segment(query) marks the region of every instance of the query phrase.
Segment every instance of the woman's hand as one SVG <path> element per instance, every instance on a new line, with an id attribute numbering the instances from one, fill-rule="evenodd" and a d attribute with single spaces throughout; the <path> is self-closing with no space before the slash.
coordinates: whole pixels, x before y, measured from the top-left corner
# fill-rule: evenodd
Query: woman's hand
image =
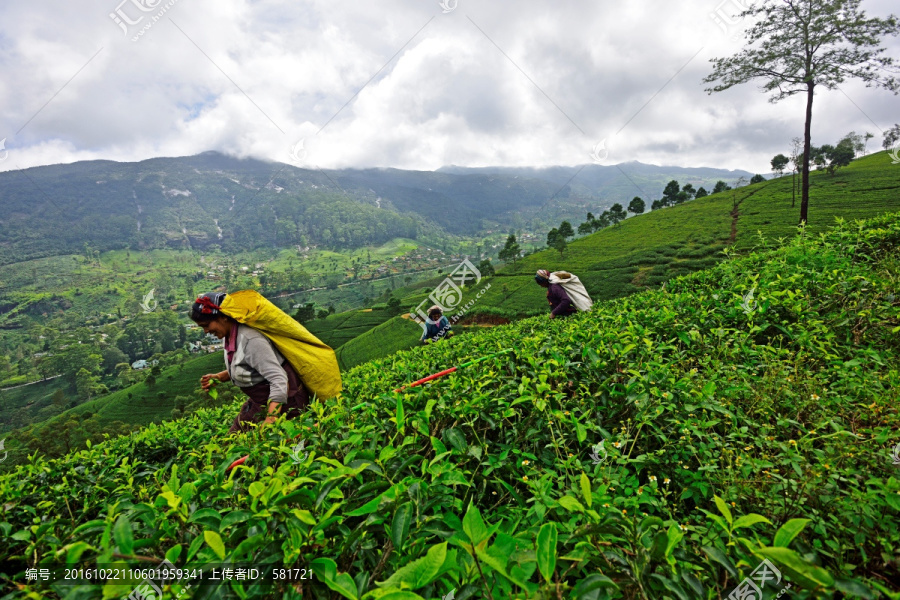
<path id="1" fill-rule="evenodd" d="M 222 382 L 229 381 L 230 377 L 227 371 L 224 371 L 219 373 L 207 374 L 201 377 L 200 381 L 201 387 L 204 391 L 208 391 L 213 384 L 211 380 L 216 380 Z"/>
<path id="2" fill-rule="evenodd" d="M 279 413 L 281 409 L 281 403 L 275 402 L 269 402 L 267 408 L 268 412 L 267 417 L 264 421 L 264 424 L 271 424 L 275 423 L 279 416 Z"/>

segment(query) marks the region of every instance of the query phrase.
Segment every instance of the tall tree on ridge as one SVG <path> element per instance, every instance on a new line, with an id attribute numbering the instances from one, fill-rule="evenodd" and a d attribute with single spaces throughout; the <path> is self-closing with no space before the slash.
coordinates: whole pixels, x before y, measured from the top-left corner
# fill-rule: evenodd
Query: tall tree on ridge
<path id="1" fill-rule="evenodd" d="M 782 174 L 786 166 L 789 164 L 790 160 L 788 157 L 780 153 L 773 157 L 770 163 L 774 173 L 775 173 L 779 176 Z"/>
<path id="2" fill-rule="evenodd" d="M 763 79 L 762 91 L 773 93 L 769 101 L 774 103 L 798 93 L 806 93 L 806 103 L 801 192 L 800 223 L 807 223 L 809 196 L 809 167 L 813 98 L 817 85 L 832 90 L 848 79 L 861 79 L 870 87 L 881 87 L 896 93 L 900 87 L 900 81 L 890 75 L 893 59 L 881 55 L 885 52 L 880 46 L 880 37 L 900 33 L 897 18 L 892 15 L 885 19 L 867 17 L 859 8 L 861 0 L 767 0 L 742 11 L 741 18 L 753 18 L 757 21 L 745 34 L 748 46 L 732 57 L 712 59 L 713 71 L 702 81 L 714 85 L 706 90 L 710 93 L 719 92 L 756 79 Z"/>

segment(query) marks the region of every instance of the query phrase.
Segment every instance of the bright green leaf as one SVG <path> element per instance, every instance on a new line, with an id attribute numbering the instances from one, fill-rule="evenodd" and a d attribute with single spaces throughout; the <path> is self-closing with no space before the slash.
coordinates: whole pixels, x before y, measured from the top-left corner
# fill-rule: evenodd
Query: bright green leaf
<path id="1" fill-rule="evenodd" d="M 538 567 L 547 584 L 551 581 L 556 565 L 557 543 L 557 531 L 555 523 L 551 522 L 543 525 L 539 531 L 536 542 L 536 552 Z"/>
<path id="2" fill-rule="evenodd" d="M 413 507 L 412 503 L 408 502 L 397 507 L 391 527 L 391 534 L 394 547 L 397 551 L 402 551 L 404 543 L 409 533 L 411 523 L 413 515 Z"/>
<path id="3" fill-rule="evenodd" d="M 471 543 L 475 546 L 479 546 L 487 541 L 488 532 L 479 510 L 471 503 L 462 521 L 463 530 L 468 537 Z"/>
<path id="4" fill-rule="evenodd" d="M 771 524 L 771 521 L 759 514 L 751 513 L 750 514 L 744 515 L 735 520 L 733 527 L 734 530 L 754 525 L 754 524 L 762 522 Z"/>
<path id="5" fill-rule="evenodd" d="M 448 555 L 447 542 L 431 546 L 425 556 L 409 563 L 399 569 L 387 580 L 377 585 L 384 587 L 397 587 L 403 589 L 417 589 L 433 582 L 440 573 Z M 451 553 L 456 555 L 455 550 Z"/>
<path id="6" fill-rule="evenodd" d="M 265 492 L 266 486 L 265 484 L 259 481 L 255 481 L 251 483 L 248 489 L 250 496 L 255 498 L 261 496 Z"/>
<path id="7" fill-rule="evenodd" d="M 729 525 L 733 525 L 733 518 L 729 508 L 728 508 L 727 504 L 723 499 L 716 495 L 715 494 L 713 498 L 717 507 L 722 514 L 725 518 Z"/>
<path id="8" fill-rule="evenodd" d="M 118 517 L 113 529 L 113 534 L 115 542 L 118 547 L 121 554 L 132 556 L 134 544 L 133 534 L 130 522 L 124 514 Z"/>
<path id="9" fill-rule="evenodd" d="M 783 547 L 768 547 L 757 550 L 757 554 L 770 558 L 782 564 L 809 580 L 818 585 L 828 588 L 834 586 L 834 579 L 826 570 L 810 563 L 806 561 L 798 554 L 794 551 Z"/>
<path id="10" fill-rule="evenodd" d="M 583 497 L 588 507 L 592 507 L 592 488 L 590 480 L 586 474 L 583 471 L 580 477 L 580 484 Z"/>
<path id="11" fill-rule="evenodd" d="M 310 567 L 320 581 L 326 585 L 332 590 L 351 600 L 358 600 L 359 596 L 357 591 L 357 587 L 353 579 L 346 573 L 338 574 L 336 562 L 328 558 L 317 558 L 310 562 Z"/>
<path id="12" fill-rule="evenodd" d="M 572 496 L 562 496 L 558 501 L 561 506 L 570 512 L 584 512 L 585 507 Z"/>
<path id="13" fill-rule="evenodd" d="M 398 431 L 402 434 L 405 430 L 405 414 L 403 402 L 402 397 L 398 395 L 397 399 L 396 408 L 396 423 Z"/>
<path id="14" fill-rule="evenodd" d="M 222 538 L 217 532 L 206 530 L 203 535 L 206 542 L 219 558 L 224 560 L 226 552 Z"/>
<path id="15" fill-rule="evenodd" d="M 777 531 L 773 542 L 773 546 L 778 547 L 788 547 L 793 539 L 796 537 L 811 520 L 798 518 L 789 520 Z"/>

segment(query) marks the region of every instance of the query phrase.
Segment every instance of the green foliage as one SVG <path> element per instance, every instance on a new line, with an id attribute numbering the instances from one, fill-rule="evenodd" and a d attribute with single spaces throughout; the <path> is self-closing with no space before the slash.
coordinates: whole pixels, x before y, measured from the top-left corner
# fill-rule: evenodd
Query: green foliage
<path id="1" fill-rule="evenodd" d="M 723 181 L 720 180 L 716 182 L 712 194 L 717 194 L 726 191 L 733 189 Z"/>
<path id="2" fill-rule="evenodd" d="M 883 132 L 882 146 L 884 150 L 891 150 L 900 140 L 900 124 L 894 124 L 891 128 Z"/>
<path id="3" fill-rule="evenodd" d="M 781 175 L 790 162 L 790 158 L 780 153 L 773 157 L 770 163 L 773 171 L 777 174 Z"/>
<path id="4" fill-rule="evenodd" d="M 548 231 L 546 243 L 548 247 L 557 250 L 562 257 L 568 245 L 566 240 L 566 236 L 562 235 L 556 227 Z"/>
<path id="5" fill-rule="evenodd" d="M 505 243 L 503 248 L 498 252 L 498 258 L 505 263 L 514 263 L 519 257 L 521 249 L 518 243 L 517 243 L 515 235 L 510 234 Z"/>
<path id="6" fill-rule="evenodd" d="M 628 206 L 628 212 L 635 214 L 642 214 L 645 210 L 646 206 L 644 200 L 639 197 L 634 197 L 631 201 Z"/>
<path id="7" fill-rule="evenodd" d="M 489 259 L 484 259 L 478 263 L 477 269 L 483 277 L 489 277 L 494 275 L 496 271 L 492 263 Z"/>
<path id="8" fill-rule="evenodd" d="M 316 577 L 302 581 L 304 598 L 436 598 L 450 594 L 499 598 L 683 598 L 691 600 L 725 597 L 766 558 L 780 569 L 792 597 L 803 599 L 900 591 L 895 549 L 900 543 L 900 486 L 888 452 L 896 443 L 900 389 L 900 305 L 893 296 L 900 273 L 900 214 L 837 227 L 822 236 L 803 235 L 781 248 L 733 257 L 711 269 L 563 320 L 529 319 L 361 365 L 346 374 L 342 396 L 313 404 L 303 416 L 245 434 L 225 435 L 238 403 L 145 428 L 53 461 L 37 459 L 0 478 L 0 560 L 21 594 L 52 598 L 60 594 L 46 582 L 25 580 L 25 569 L 62 561 L 84 566 L 116 560 L 126 567 L 148 566 L 140 557 L 168 558 L 181 568 L 219 561 L 311 568 Z M 232 583 L 208 591 L 215 598 L 300 597 L 287 582 L 270 587 Z M 397 393 L 390 390 L 430 373 L 508 348 L 514 349 L 424 386 Z M 87 597 L 122 597 L 132 588 L 89 581 L 79 589 Z M 299 435 L 308 453 L 300 463 L 290 454 Z M 227 465 L 247 453 L 250 460 L 226 474 Z"/>

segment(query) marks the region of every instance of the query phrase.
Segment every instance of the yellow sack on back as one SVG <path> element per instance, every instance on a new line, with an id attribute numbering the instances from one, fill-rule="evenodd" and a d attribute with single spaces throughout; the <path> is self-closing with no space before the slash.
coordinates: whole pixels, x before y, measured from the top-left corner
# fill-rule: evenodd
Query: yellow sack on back
<path id="1" fill-rule="evenodd" d="M 307 390 L 321 399 L 328 399 L 338 394 L 342 389 L 341 375 L 334 351 L 312 334 L 307 329 L 260 294 L 254 290 L 244 290 L 227 294 L 220 306 L 221 312 L 243 324 L 258 330 L 271 340 L 282 354 L 295 369 Z"/>

